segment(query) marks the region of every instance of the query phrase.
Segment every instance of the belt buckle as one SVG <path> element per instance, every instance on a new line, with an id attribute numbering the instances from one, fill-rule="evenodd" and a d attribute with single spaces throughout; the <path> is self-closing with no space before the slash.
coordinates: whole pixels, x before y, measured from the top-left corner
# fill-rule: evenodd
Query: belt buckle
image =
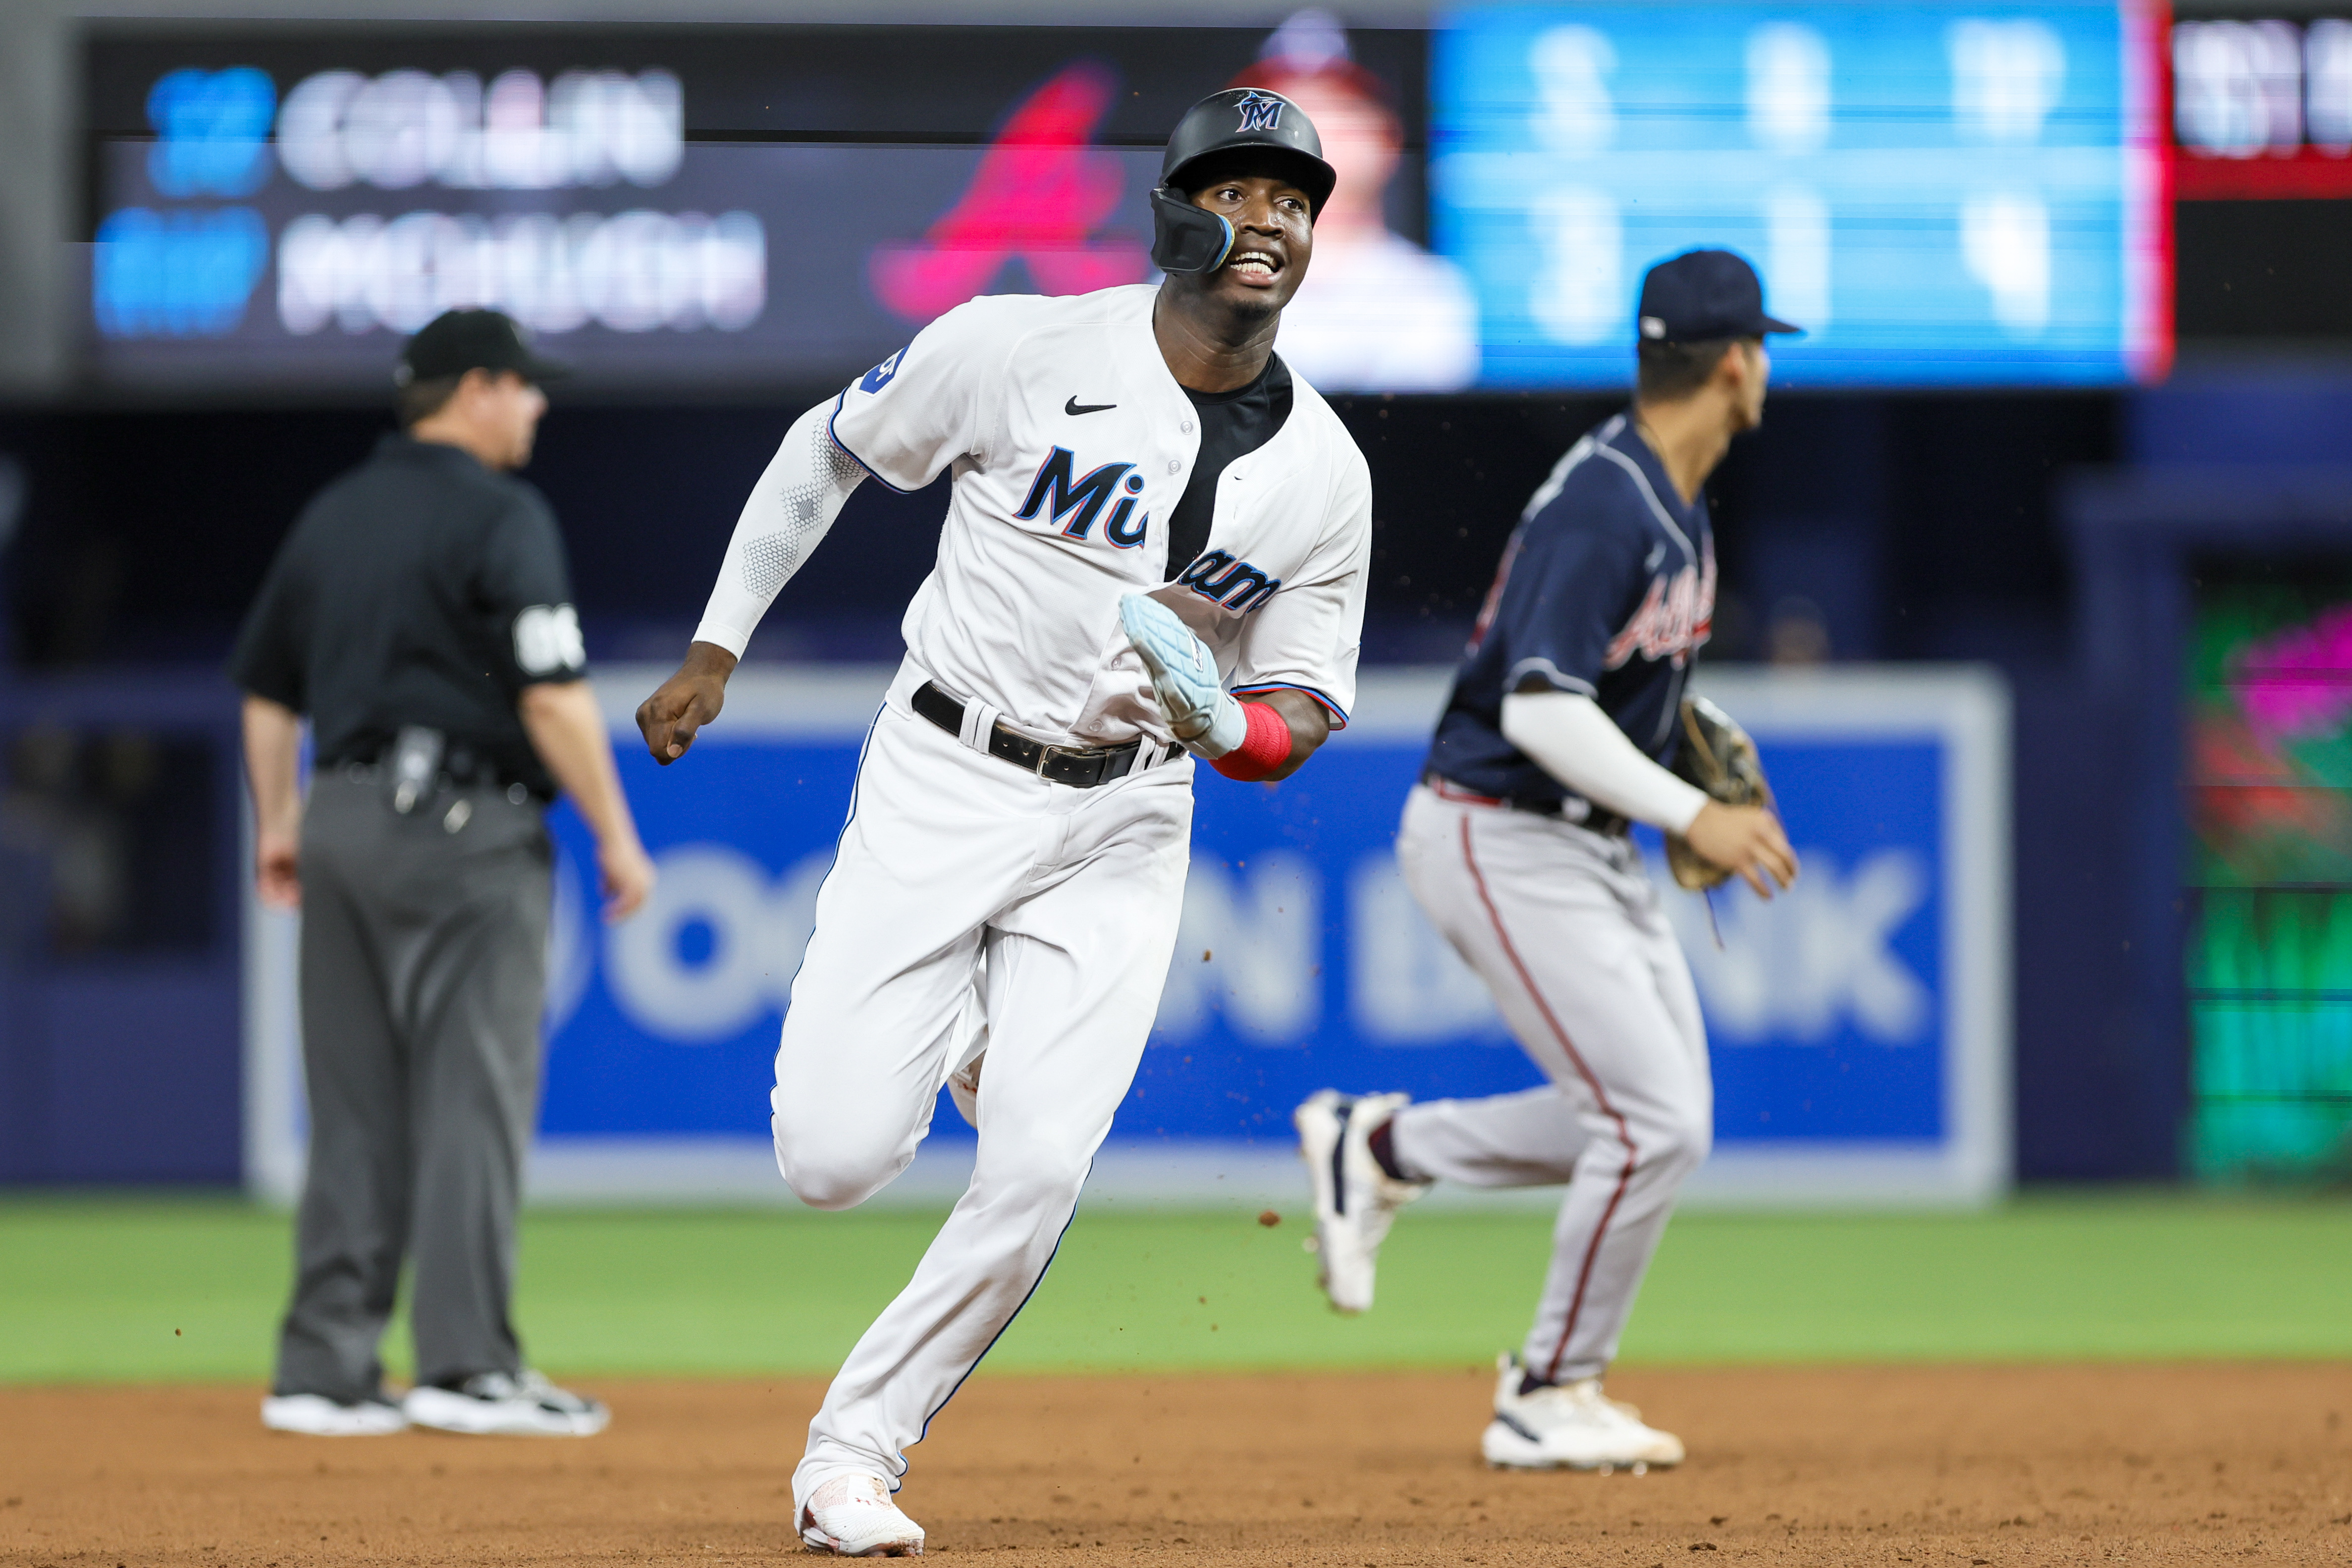
<path id="1" fill-rule="evenodd" d="M 1048 767 L 1058 758 L 1076 758 L 1087 754 L 1082 751 L 1054 744 L 1041 743 L 1033 771 L 1038 777 L 1048 782 L 1064 782 L 1051 777 L 1047 772 Z"/>

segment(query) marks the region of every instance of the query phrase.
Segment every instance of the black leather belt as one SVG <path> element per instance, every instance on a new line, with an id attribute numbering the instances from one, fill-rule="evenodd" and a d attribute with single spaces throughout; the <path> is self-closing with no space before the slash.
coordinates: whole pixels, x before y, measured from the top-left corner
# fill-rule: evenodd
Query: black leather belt
<path id="1" fill-rule="evenodd" d="M 533 796 L 548 803 L 552 797 L 466 747 L 455 747 L 439 761 L 434 773 L 436 788 L 463 790 L 488 789 L 505 794 L 517 804 Z M 337 765 L 357 776 L 378 777 L 391 764 L 389 748 L 373 758 L 352 760 Z"/>
<path id="2" fill-rule="evenodd" d="M 1549 797 L 1521 795 L 1497 796 L 1474 792 L 1431 769 L 1424 769 L 1420 781 L 1445 799 L 1518 811 L 1533 815 L 1562 818 L 1586 829 L 1605 836 L 1622 836 L 1630 830 L 1630 819 L 1619 813 L 1592 805 L 1581 819 L 1570 815 L 1562 799 Z"/>
<path id="3" fill-rule="evenodd" d="M 1072 748 L 1045 743 L 1017 733 L 1000 721 L 992 725 L 986 747 L 988 753 L 1048 781 L 1077 788 L 1092 788 L 1121 779 L 1133 770 L 1143 747 L 1140 738 L 1117 746 L 1099 748 Z M 915 712 L 953 736 L 961 737 L 965 706 L 928 680 L 913 692 L 910 701 Z"/>

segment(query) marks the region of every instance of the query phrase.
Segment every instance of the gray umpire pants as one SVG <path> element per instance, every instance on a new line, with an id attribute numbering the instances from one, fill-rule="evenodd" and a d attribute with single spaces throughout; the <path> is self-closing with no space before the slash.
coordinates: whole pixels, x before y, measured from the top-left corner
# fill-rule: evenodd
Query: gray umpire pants
<path id="1" fill-rule="evenodd" d="M 539 805 L 486 788 L 444 793 L 404 816 L 394 812 L 373 773 L 322 770 L 311 787 L 301 837 L 300 1007 L 311 1131 L 308 1176 L 297 1223 L 297 1284 L 282 1329 L 273 1387 L 278 1394 L 319 1394 L 347 1404 L 376 1394 L 382 1380 L 379 1343 L 393 1309 L 404 1254 L 415 1261 L 411 1311 L 419 1384 L 454 1382 L 481 1372 L 519 1373 L 522 1358 L 509 1316 L 521 1164 L 536 1116 L 552 854 Z"/>

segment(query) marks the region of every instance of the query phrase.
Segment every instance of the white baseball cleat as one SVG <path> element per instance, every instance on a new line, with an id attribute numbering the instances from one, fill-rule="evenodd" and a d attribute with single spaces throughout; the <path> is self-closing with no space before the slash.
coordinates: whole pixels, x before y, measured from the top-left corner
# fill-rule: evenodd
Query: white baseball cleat
<path id="1" fill-rule="evenodd" d="M 463 1435 L 585 1436 L 603 1431 L 609 1423 L 609 1410 L 600 1402 L 558 1387 L 540 1373 L 527 1369 L 517 1377 L 500 1373 L 478 1373 L 455 1389 L 420 1385 L 405 1397 L 406 1418 L 415 1426 Z"/>
<path id="2" fill-rule="evenodd" d="M 1319 1283 L 1336 1310 L 1353 1315 L 1372 1306 L 1378 1251 L 1398 1209 L 1425 1193 L 1429 1184 L 1402 1181 L 1387 1174 L 1371 1153 L 1368 1142 L 1370 1132 L 1410 1101 L 1408 1094 L 1393 1093 L 1351 1100 L 1328 1089 L 1310 1097 L 1293 1113 L 1302 1157 L 1309 1171 L 1316 1213 Z"/>
<path id="3" fill-rule="evenodd" d="M 1622 1468 L 1641 1475 L 1652 1467 L 1667 1468 L 1683 1462 L 1685 1448 L 1677 1437 L 1643 1424 L 1636 1407 L 1604 1396 L 1599 1377 L 1519 1392 L 1526 1371 L 1516 1353 L 1506 1353 L 1499 1361 L 1494 1418 L 1482 1436 L 1481 1451 L 1489 1466 L 1505 1468 L 1593 1470 L 1606 1474 Z"/>
<path id="4" fill-rule="evenodd" d="M 802 1541 L 811 1551 L 851 1557 L 913 1556 L 924 1554 L 924 1530 L 897 1507 L 886 1481 L 872 1475 L 836 1476 L 818 1485 L 800 1511 L 798 1527 Z"/>
<path id="5" fill-rule="evenodd" d="M 318 1436 L 368 1436 L 388 1435 L 404 1430 L 409 1424 L 400 1405 L 383 1396 L 345 1405 L 316 1394 L 268 1396 L 261 1404 L 261 1420 L 266 1428 L 274 1431 Z"/>

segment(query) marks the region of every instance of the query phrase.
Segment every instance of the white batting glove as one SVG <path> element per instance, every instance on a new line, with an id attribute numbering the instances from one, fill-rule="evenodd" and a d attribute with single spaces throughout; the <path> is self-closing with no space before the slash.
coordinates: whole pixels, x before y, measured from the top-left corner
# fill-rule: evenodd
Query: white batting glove
<path id="1" fill-rule="evenodd" d="M 1242 744 L 1247 734 L 1247 720 L 1238 701 L 1223 690 L 1214 658 L 1203 642 L 1166 605 L 1148 595 L 1132 594 L 1124 596 L 1119 606 L 1123 628 L 1150 675 L 1157 700 L 1174 734 L 1192 750 L 1209 759 L 1223 756 Z"/>

